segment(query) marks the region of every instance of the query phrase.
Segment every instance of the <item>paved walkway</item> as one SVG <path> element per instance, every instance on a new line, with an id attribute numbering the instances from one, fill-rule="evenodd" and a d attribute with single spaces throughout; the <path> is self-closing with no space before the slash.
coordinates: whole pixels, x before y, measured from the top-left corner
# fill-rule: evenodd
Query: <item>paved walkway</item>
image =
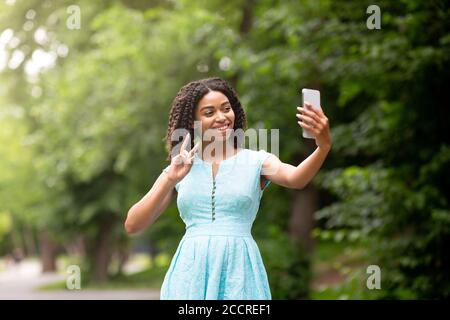
<path id="1" fill-rule="evenodd" d="M 43 285 L 65 280 L 65 275 L 51 273 L 42 275 L 39 262 L 35 261 L 24 261 L 16 265 L 11 265 L 4 271 L 0 272 L 0 300 L 155 300 L 159 299 L 159 290 L 144 290 L 140 289 L 126 290 L 87 290 L 83 289 L 79 290 L 37 291 L 36 288 Z"/>

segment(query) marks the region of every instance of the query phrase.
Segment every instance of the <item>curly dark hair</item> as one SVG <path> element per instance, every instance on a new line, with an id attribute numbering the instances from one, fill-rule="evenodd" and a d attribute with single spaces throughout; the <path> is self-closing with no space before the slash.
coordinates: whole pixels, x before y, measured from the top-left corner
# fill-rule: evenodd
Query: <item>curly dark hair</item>
<path id="1" fill-rule="evenodd" d="M 181 142 L 184 137 L 180 137 L 178 141 L 172 139 L 172 134 L 175 129 L 186 129 L 190 134 L 191 149 L 194 145 L 194 128 L 195 108 L 204 95 L 211 91 L 218 91 L 224 94 L 228 99 L 235 115 L 234 130 L 241 129 L 246 130 L 246 117 L 236 92 L 230 84 L 224 80 L 218 77 L 213 77 L 190 82 L 180 89 L 172 103 L 169 117 L 167 133 L 165 138 L 168 155 L 167 160 L 171 160 L 171 151 L 177 144 Z M 241 141 L 234 139 L 233 143 L 235 148 L 241 145 Z"/>

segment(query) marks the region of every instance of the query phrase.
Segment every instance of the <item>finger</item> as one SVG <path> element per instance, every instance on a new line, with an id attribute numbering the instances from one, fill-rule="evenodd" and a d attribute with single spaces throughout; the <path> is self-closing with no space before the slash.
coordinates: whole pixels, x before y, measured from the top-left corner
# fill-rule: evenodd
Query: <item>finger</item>
<path id="1" fill-rule="evenodd" d="M 182 154 L 186 149 L 186 147 L 188 143 L 190 140 L 190 133 L 188 132 L 181 146 L 180 150 L 180 154 Z"/>
<path id="2" fill-rule="evenodd" d="M 315 119 L 316 121 L 321 122 L 321 116 L 317 113 L 315 108 L 312 108 L 312 110 L 309 110 L 305 108 L 298 107 L 297 109 L 302 113 L 303 113 L 309 116 L 310 117 Z"/>
<path id="3" fill-rule="evenodd" d="M 184 164 L 190 165 L 192 162 L 191 158 L 184 158 Z"/>
<path id="4" fill-rule="evenodd" d="M 313 106 L 310 111 L 314 112 L 321 120 L 322 123 L 324 123 L 323 119 L 324 120 L 325 118 L 327 122 L 328 120 L 328 119 L 323 112 L 322 108 L 321 107 L 317 108 L 313 108 Z"/>
<path id="5" fill-rule="evenodd" d="M 328 118 L 324 116 L 321 121 L 322 124 L 325 128 L 329 126 L 329 122 Z"/>
<path id="6" fill-rule="evenodd" d="M 319 123 L 314 119 L 310 117 L 305 115 L 297 114 L 297 117 L 304 122 L 313 127 L 315 127 L 319 126 Z"/>
<path id="7" fill-rule="evenodd" d="M 328 123 L 328 119 L 323 112 L 322 109 L 315 109 L 316 113 L 320 119 L 320 121 L 325 127 Z"/>
<path id="8" fill-rule="evenodd" d="M 318 135 L 318 131 L 314 128 L 313 127 L 302 122 L 298 121 L 298 124 L 305 129 L 310 131 L 316 135 Z"/>
<path id="9" fill-rule="evenodd" d="M 178 155 L 173 158 L 173 162 L 177 165 L 179 165 L 183 163 L 183 159 L 181 155 Z"/>
<path id="10" fill-rule="evenodd" d="M 193 156 L 199 147 L 200 146 L 200 142 L 198 142 L 189 153 L 190 156 Z"/>
<path id="11" fill-rule="evenodd" d="M 195 152 L 192 156 L 190 155 L 186 156 L 185 159 L 185 163 L 188 164 L 192 164 L 194 160 L 195 156 Z"/>
<path id="12" fill-rule="evenodd" d="M 296 122 L 302 127 L 302 128 L 307 129 L 307 130 L 312 132 L 313 131 L 313 127 L 309 125 L 306 124 L 306 123 L 299 121 Z"/>
<path id="13" fill-rule="evenodd" d="M 324 113 L 323 112 L 322 108 L 318 109 L 317 108 L 317 112 L 318 112 L 320 116 L 325 117 L 326 117 Z"/>
<path id="14" fill-rule="evenodd" d="M 316 110 L 317 112 L 315 113 L 309 110 L 307 110 L 304 108 L 298 108 L 300 112 L 305 114 L 309 116 L 315 120 L 316 122 L 316 123 L 320 124 L 320 127 L 326 127 L 328 124 L 328 118 L 324 117 L 326 116 L 321 116 L 318 109 Z"/>
<path id="15" fill-rule="evenodd" d="M 313 111 L 317 109 L 310 103 L 308 102 L 305 102 L 304 108 L 309 111 Z"/>

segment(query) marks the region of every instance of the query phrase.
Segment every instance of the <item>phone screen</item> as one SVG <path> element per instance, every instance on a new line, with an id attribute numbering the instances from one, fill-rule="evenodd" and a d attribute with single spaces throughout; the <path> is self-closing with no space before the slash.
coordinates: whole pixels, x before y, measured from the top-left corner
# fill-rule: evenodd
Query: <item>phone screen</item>
<path id="1" fill-rule="evenodd" d="M 321 111 L 320 95 L 320 91 L 311 89 L 304 88 L 303 90 L 302 88 L 303 105 L 303 107 L 305 102 L 311 103 L 310 104 L 314 107 L 312 108 L 320 109 Z M 303 137 L 306 138 L 313 139 L 313 137 L 308 131 L 308 130 L 303 129 Z"/>

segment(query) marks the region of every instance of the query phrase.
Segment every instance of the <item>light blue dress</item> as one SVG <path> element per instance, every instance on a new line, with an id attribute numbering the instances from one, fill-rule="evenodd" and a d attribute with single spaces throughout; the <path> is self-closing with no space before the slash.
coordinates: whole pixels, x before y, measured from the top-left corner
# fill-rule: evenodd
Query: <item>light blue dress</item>
<path id="1" fill-rule="evenodd" d="M 250 299 L 261 300 L 271 300 L 271 295 L 267 274 L 257 245 L 251 234 L 251 228 L 257 214 L 264 189 L 270 184 L 269 180 L 262 191 L 260 185 L 260 175 L 263 161 L 272 154 L 263 150 L 257 151 L 242 148 L 238 153 L 220 162 L 217 175 L 213 179 L 211 163 L 204 161 L 196 154 L 190 171 L 175 187 L 178 193 L 177 202 L 180 216 L 186 225 L 186 231 L 177 248 L 163 282 L 160 295 L 160 299 L 195 300 L 246 300 Z M 167 172 L 169 166 L 163 170 Z"/>

